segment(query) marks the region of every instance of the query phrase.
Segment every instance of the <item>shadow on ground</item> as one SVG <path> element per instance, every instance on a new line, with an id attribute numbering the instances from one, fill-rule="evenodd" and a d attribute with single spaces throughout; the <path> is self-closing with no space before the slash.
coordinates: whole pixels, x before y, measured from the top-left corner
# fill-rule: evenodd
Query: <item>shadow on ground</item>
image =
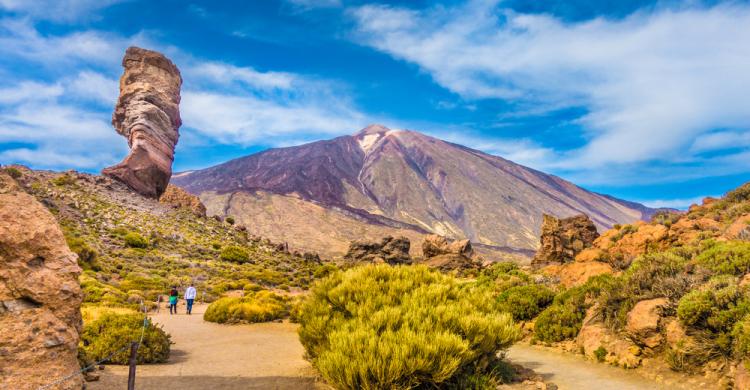
<path id="1" fill-rule="evenodd" d="M 252 389 L 288 389 L 293 390 L 316 389 L 316 382 L 314 378 L 294 377 L 259 377 L 251 378 L 196 376 L 183 375 L 178 377 L 151 377 L 145 376 L 136 378 L 136 389 L 143 390 L 202 390 L 206 389 L 227 390 Z M 100 381 L 88 383 L 87 389 L 105 389 L 111 390 L 127 388 L 127 376 L 115 375 L 103 376 Z"/>

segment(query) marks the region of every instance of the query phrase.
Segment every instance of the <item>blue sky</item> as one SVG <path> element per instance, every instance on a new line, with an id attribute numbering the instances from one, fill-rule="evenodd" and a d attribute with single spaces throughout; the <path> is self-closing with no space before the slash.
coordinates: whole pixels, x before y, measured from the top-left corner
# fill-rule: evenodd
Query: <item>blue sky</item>
<path id="1" fill-rule="evenodd" d="M 421 1 L 271 0 L 243 2 L 76 0 L 44 1 L 0 0 L 0 164 L 19 163 L 42 169 L 75 169 L 94 172 L 119 161 L 127 152 L 126 142 L 109 125 L 121 72 L 120 61 L 126 47 L 136 45 L 162 51 L 183 71 L 182 129 L 175 160 L 176 171 L 204 167 L 271 147 L 286 146 L 353 133 L 370 123 L 417 130 L 558 175 L 586 188 L 655 206 L 684 207 L 706 195 L 719 195 L 750 180 L 750 43 L 750 4 L 745 2 L 655 1 Z"/>

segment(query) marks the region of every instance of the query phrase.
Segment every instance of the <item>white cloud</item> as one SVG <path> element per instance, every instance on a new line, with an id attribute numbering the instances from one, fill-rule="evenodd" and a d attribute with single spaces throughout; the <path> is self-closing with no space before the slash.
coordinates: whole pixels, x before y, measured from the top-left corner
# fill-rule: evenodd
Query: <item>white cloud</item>
<path id="1" fill-rule="evenodd" d="M 698 196 L 700 197 L 684 198 L 673 199 L 653 200 L 644 200 L 639 202 L 649 207 L 656 208 L 674 208 L 684 210 L 694 204 L 701 204 L 703 199 L 707 196 Z M 711 197 L 721 197 L 717 195 Z"/>
<path id="2" fill-rule="evenodd" d="M 292 83 L 296 81 L 297 77 L 293 74 L 282 72 L 261 72 L 249 67 L 239 67 L 218 62 L 213 62 L 209 61 L 199 63 L 189 68 L 186 72 L 186 77 L 201 78 L 205 79 L 216 84 L 227 86 L 237 82 L 241 83 L 248 87 L 265 90 L 272 89 L 278 89 L 287 90 L 292 87 Z"/>
<path id="3" fill-rule="evenodd" d="M 283 0 L 293 6 L 303 9 L 326 8 L 334 8 L 342 6 L 342 0 Z"/>
<path id="4" fill-rule="evenodd" d="M 685 152 L 694 144 L 693 152 L 718 142 L 703 135 L 718 128 L 730 128 L 744 140 L 750 129 L 750 115 L 745 98 L 750 86 L 750 6 L 737 4 L 721 5 L 709 8 L 662 9 L 651 13 L 639 12 L 620 20 L 596 19 L 578 23 L 567 23 L 548 15 L 526 15 L 500 9 L 497 1 L 473 1 L 455 8 L 436 7 L 421 11 L 373 5 L 353 9 L 352 14 L 357 24 L 356 40 L 401 59 L 417 64 L 439 84 L 467 99 L 499 98 L 513 101 L 523 107 L 586 106 L 590 113 L 579 120 L 586 130 L 587 145 L 571 152 L 559 154 L 558 169 L 589 169 L 659 160 L 671 162 L 695 158 Z"/>
<path id="5" fill-rule="evenodd" d="M 50 20 L 60 22 L 68 22 L 76 20 L 93 18 L 96 12 L 124 0 L 0 0 L 0 9 L 31 17 L 37 19 Z"/>
<path id="6" fill-rule="evenodd" d="M 279 145 L 289 142 L 288 137 L 302 137 L 306 134 L 320 134 L 336 135 L 350 133 L 365 121 L 363 115 L 344 104 L 331 101 L 316 102 L 267 100 L 249 95 L 241 96 L 201 91 L 184 91 L 181 106 L 181 111 L 184 125 L 210 137 L 218 142 L 225 143 Z"/>
<path id="7" fill-rule="evenodd" d="M 39 79 L 31 78 L 5 85 L 0 81 L 0 144 L 10 144 L 11 149 L 0 152 L 0 163 L 22 163 L 41 168 L 74 168 L 96 170 L 119 161 L 127 152 L 127 141 L 116 133 L 109 122 L 118 94 L 118 76 L 122 73 L 120 61 L 126 48 L 133 44 L 165 52 L 179 67 L 183 76 L 181 145 L 189 147 L 197 142 L 208 143 L 281 145 L 301 139 L 318 139 L 322 136 L 338 135 L 352 132 L 365 122 L 364 116 L 347 100 L 345 88 L 333 82 L 310 76 L 285 72 L 266 71 L 193 57 L 173 47 L 152 44 L 145 34 L 125 37 L 93 30 L 77 31 L 61 35 L 42 35 L 29 20 L 4 18 L 0 23 L 0 73 L 18 74 L 3 67 L 7 64 L 14 66 L 42 67 Z"/>

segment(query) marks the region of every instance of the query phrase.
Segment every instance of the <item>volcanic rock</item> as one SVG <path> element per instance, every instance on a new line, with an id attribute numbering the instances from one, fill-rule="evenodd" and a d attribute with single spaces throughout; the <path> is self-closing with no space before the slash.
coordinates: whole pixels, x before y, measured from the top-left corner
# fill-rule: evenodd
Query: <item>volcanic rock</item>
<path id="1" fill-rule="evenodd" d="M 430 258 L 435 256 L 448 254 L 457 255 L 468 257 L 472 257 L 473 251 L 470 241 L 468 239 L 451 241 L 442 236 L 433 234 L 426 237 L 423 242 L 422 247 L 423 254 L 425 258 Z"/>
<path id="2" fill-rule="evenodd" d="M 81 271 L 75 254 L 71 252 L 53 215 L 30 195 L 22 191 L 10 176 L 0 171 L 0 330 L 0 389 L 35 389 L 75 372 L 79 369 L 77 353 L 81 323 L 80 307 L 82 298 L 78 277 Z M 74 375 L 54 389 L 81 389 L 82 379 L 80 375 Z"/>
<path id="3" fill-rule="evenodd" d="M 565 263 L 573 261 L 576 255 L 591 245 L 599 235 L 595 225 L 586 215 L 580 215 L 568 218 L 560 219 L 544 213 L 541 230 L 540 243 L 540 247 L 532 261 L 532 265 L 538 267 L 552 263 Z"/>
<path id="4" fill-rule="evenodd" d="M 351 242 L 349 249 L 344 258 L 350 261 L 361 262 L 386 263 L 391 265 L 402 264 L 409 264 L 413 261 L 409 255 L 410 243 L 409 239 L 405 237 L 400 237 L 396 238 L 389 236 L 383 238 L 380 242 L 375 242 L 360 240 Z"/>
<path id="5" fill-rule="evenodd" d="M 661 310 L 668 305 L 669 301 L 665 298 L 656 298 L 638 302 L 627 315 L 626 331 L 631 340 L 638 344 L 652 349 L 660 345 L 663 340 L 663 338 L 659 331 L 659 326 L 661 318 Z"/>
<path id="6" fill-rule="evenodd" d="M 460 271 L 481 268 L 481 264 L 473 258 L 474 254 L 470 241 L 468 239 L 451 241 L 445 237 L 437 235 L 429 235 L 423 240 L 422 249 L 424 258 L 424 263 L 431 267 L 436 268 L 445 272 L 458 270 Z"/>
<path id="7" fill-rule="evenodd" d="M 206 217 L 206 208 L 197 196 L 191 194 L 179 187 L 169 184 L 164 192 L 161 196 L 159 200 L 161 204 L 167 204 L 175 208 L 180 208 L 190 210 L 195 216 Z"/>
<path id="8" fill-rule="evenodd" d="M 159 198 L 165 190 L 171 177 L 175 146 L 178 142 L 181 120 L 179 111 L 181 78 L 178 68 L 168 59 L 160 53 L 131 46 L 126 52 L 122 64 L 125 70 L 120 80 L 120 95 L 112 119 L 112 123 L 118 133 L 127 138 L 130 149 L 130 153 L 121 163 L 103 170 L 102 173 L 123 182 L 141 195 L 152 198 Z"/>

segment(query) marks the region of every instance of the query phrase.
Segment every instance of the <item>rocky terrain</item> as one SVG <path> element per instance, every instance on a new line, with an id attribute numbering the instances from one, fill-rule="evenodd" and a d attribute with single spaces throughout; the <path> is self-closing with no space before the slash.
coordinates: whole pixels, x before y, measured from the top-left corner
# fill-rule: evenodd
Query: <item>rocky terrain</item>
<path id="1" fill-rule="evenodd" d="M 68 243 L 79 259 L 79 263 L 84 270 L 81 279 L 84 302 L 111 305 L 134 305 L 142 299 L 153 302 L 172 285 L 182 286 L 193 280 L 206 299 L 213 299 L 226 291 L 261 286 L 272 289 L 285 290 L 305 288 L 310 282 L 314 272 L 322 263 L 316 255 L 286 252 L 282 245 L 249 234 L 243 225 L 219 219 L 197 216 L 194 202 L 162 202 L 139 195 L 123 184 L 107 177 L 73 172 L 58 173 L 32 170 L 19 166 L 10 168 L 19 174 L 17 181 L 22 188 L 50 209 L 62 228 Z"/>
<path id="2" fill-rule="evenodd" d="M 272 149 L 201 170 L 181 173 L 174 176 L 172 182 L 199 196 L 206 205 L 210 214 L 231 215 L 247 224 L 250 231 L 280 241 L 288 241 L 293 247 L 313 249 L 329 255 L 343 255 L 348 242 L 360 238 L 377 240 L 386 235 L 409 237 L 414 244 L 412 251 L 416 255 L 424 234 L 437 234 L 454 239 L 469 239 L 480 250 L 499 258 L 501 253 L 531 257 L 535 249 L 543 214 L 565 217 L 581 214 L 589 215 L 599 229 L 648 218 L 653 211 L 640 205 L 587 191 L 559 178 L 524 167 L 507 160 L 411 131 L 391 130 L 379 125 L 372 125 L 353 135 L 287 148 Z"/>
<path id="3" fill-rule="evenodd" d="M 0 328 L 2 332 L 0 339 L 0 389 L 35 389 L 65 375 L 74 374 L 54 389 L 81 389 L 82 377 L 74 373 L 78 370 L 77 354 L 81 321 L 80 307 L 82 298 L 78 277 L 81 271 L 53 215 L 33 197 L 23 191 L 7 173 L 0 171 Z"/>
<path id="4" fill-rule="evenodd" d="M 175 147 L 178 141 L 181 122 L 179 107 L 182 79 L 176 66 L 160 53 L 131 46 L 127 50 L 122 62 L 124 72 L 120 79 L 120 94 L 112 118 L 112 123 L 118 133 L 127 139 L 131 151 L 120 164 L 103 169 L 102 173 L 123 182 L 140 194 L 149 197 L 158 199 L 165 190 L 171 176 Z"/>
<path id="5" fill-rule="evenodd" d="M 699 375 L 704 385 L 713 388 L 750 388 L 747 365 L 750 360 L 750 300 L 750 182 L 728 193 L 720 199 L 706 198 L 701 205 L 693 205 L 687 213 L 665 212 L 654 215 L 651 221 L 617 226 L 596 237 L 589 222 L 583 217 L 566 220 L 546 218 L 540 249 L 534 261 L 540 266 L 534 289 L 542 291 L 548 286 L 558 293 L 550 303 L 548 307 L 525 326 L 534 340 L 574 353 L 583 353 L 590 359 L 626 368 L 642 368 L 647 372 L 658 372 L 661 367 L 685 374 Z"/>

